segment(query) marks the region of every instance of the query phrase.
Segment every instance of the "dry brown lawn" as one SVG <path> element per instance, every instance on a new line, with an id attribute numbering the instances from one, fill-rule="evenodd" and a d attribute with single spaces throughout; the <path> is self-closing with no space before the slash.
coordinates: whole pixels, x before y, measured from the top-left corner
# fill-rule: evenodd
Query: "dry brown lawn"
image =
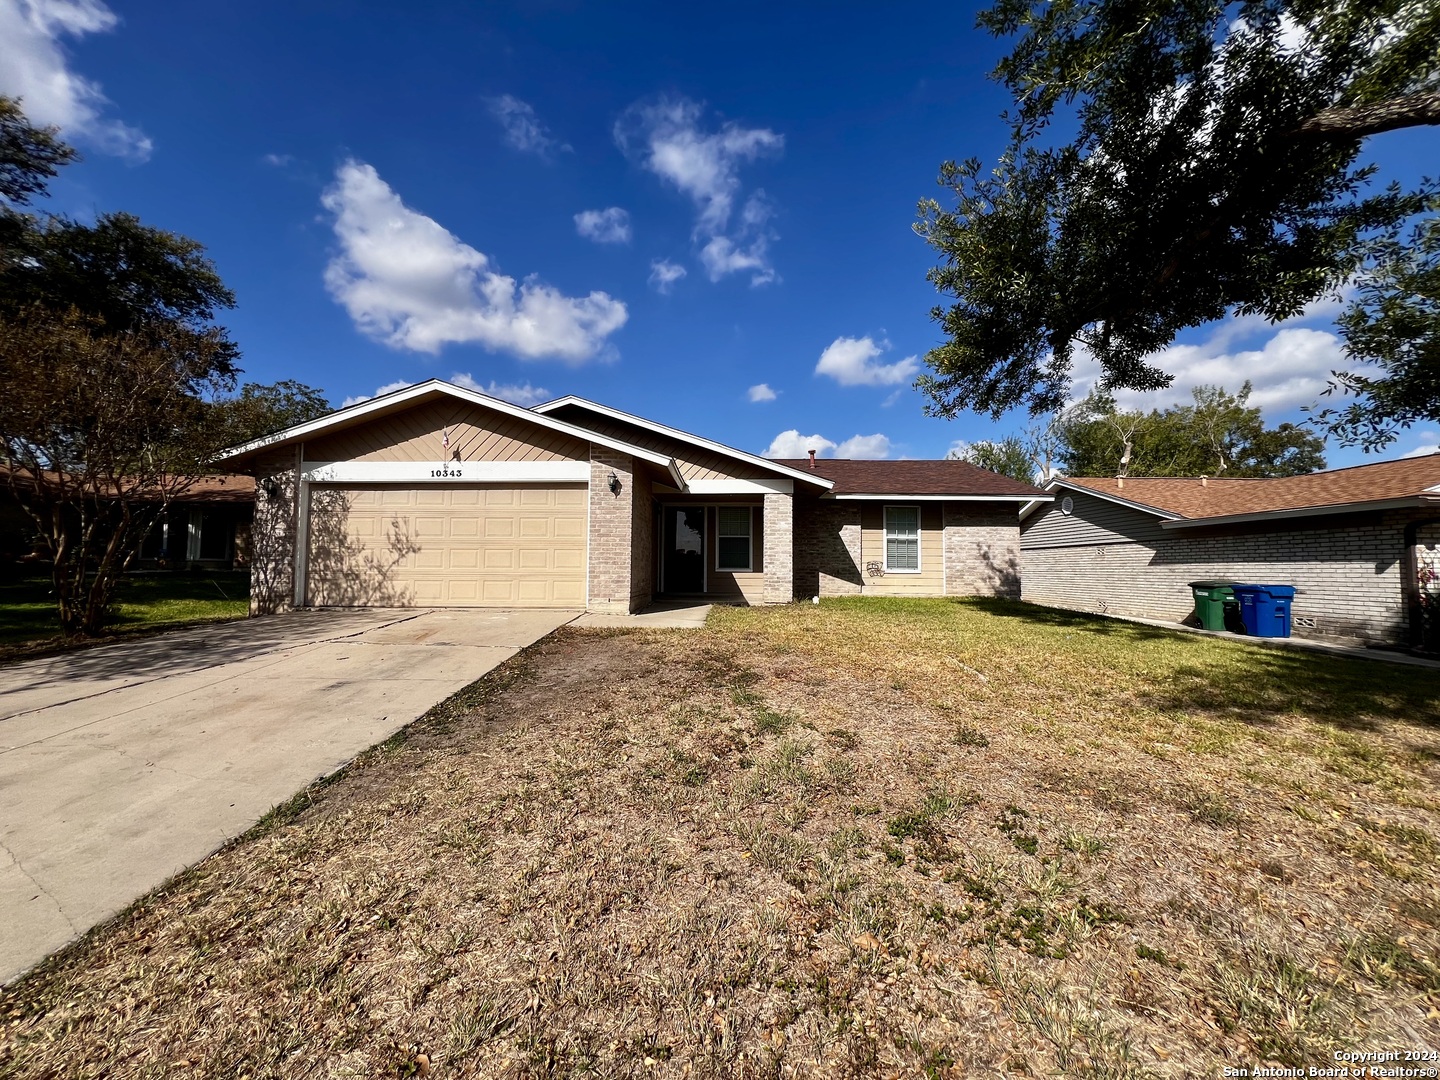
<path id="1" fill-rule="evenodd" d="M 1259 648 L 1000 602 L 862 601 L 716 612 L 705 631 L 556 633 L 0 994 L 0 1077 L 678 1076 L 1218 1076 L 1223 1065 L 1329 1066 L 1336 1051 L 1440 1049 L 1440 679 L 1434 671 Z"/>

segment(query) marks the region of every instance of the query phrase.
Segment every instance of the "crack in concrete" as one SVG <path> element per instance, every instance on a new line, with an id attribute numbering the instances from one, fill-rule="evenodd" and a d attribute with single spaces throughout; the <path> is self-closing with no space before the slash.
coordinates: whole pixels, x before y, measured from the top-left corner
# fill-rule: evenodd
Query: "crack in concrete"
<path id="1" fill-rule="evenodd" d="M 58 899 L 27 869 L 13 850 L 0 840 L 0 848 L 9 856 L 16 867 L 38 890 L 50 900 L 59 914 L 73 934 L 79 934 L 79 930 L 66 912 Z"/>

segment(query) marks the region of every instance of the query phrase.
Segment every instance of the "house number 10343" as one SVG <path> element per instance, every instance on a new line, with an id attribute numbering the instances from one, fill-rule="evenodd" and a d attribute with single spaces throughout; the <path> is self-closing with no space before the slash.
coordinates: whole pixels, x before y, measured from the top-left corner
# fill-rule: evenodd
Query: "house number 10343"
<path id="1" fill-rule="evenodd" d="M 462 471 L 458 468 L 442 468 L 430 470 L 430 476 L 433 478 L 462 478 Z"/>

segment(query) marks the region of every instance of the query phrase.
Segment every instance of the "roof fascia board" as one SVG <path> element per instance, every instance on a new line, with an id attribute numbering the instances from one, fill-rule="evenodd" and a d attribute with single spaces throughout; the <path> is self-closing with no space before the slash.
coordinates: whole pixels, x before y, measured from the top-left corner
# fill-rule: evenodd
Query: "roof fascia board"
<path id="1" fill-rule="evenodd" d="M 839 501 L 878 500 L 990 502 L 1028 502 L 1035 501 L 1048 502 L 1053 501 L 1053 497 L 1029 495 L 985 495 L 939 494 L 871 493 L 847 493 L 845 494 L 828 494 L 820 498 Z"/>
<path id="2" fill-rule="evenodd" d="M 1162 522 L 1161 527 L 1168 530 L 1186 528 L 1226 525 L 1236 523 L 1275 521 L 1301 517 L 1308 517 L 1433 505 L 1436 499 L 1417 495 L 1410 497 L 1255 512 L 1251 513 L 1183 519 Z"/>
<path id="3" fill-rule="evenodd" d="M 567 396 L 535 406 L 529 411 L 543 415 L 567 405 L 575 405 L 651 431 L 705 448 L 719 454 L 761 466 L 792 479 L 800 479 L 828 490 L 834 487 L 834 482 L 769 460 L 699 436 L 605 406 L 574 395 Z"/>
<path id="4" fill-rule="evenodd" d="M 213 460 L 219 462 L 258 450 L 302 439 L 389 407 L 409 401 L 435 391 L 514 417 L 527 420 L 587 442 L 593 442 L 675 471 L 674 458 L 611 437 L 605 436 L 502 400 L 437 379 L 431 379 L 377 398 L 373 398 L 325 416 L 224 451 Z"/>
<path id="5" fill-rule="evenodd" d="M 1183 516 L 1157 507 L 1101 492 L 1079 484 L 1070 483 L 1057 477 L 1047 485 L 1047 490 L 1053 490 L 1060 486 L 1069 490 L 1093 496 L 1159 517 L 1166 520 L 1185 520 Z"/>

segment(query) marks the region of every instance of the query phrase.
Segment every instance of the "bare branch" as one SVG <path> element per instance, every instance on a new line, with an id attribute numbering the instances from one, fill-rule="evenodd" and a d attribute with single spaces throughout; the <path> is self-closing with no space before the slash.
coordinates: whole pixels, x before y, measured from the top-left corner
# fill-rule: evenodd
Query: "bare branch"
<path id="1" fill-rule="evenodd" d="M 1357 139 L 1388 131 L 1411 127 L 1440 124 L 1440 89 L 1360 106 L 1331 108 L 1318 113 L 1302 123 L 1291 134 L 1292 138 L 1321 140 L 1336 139 Z"/>

